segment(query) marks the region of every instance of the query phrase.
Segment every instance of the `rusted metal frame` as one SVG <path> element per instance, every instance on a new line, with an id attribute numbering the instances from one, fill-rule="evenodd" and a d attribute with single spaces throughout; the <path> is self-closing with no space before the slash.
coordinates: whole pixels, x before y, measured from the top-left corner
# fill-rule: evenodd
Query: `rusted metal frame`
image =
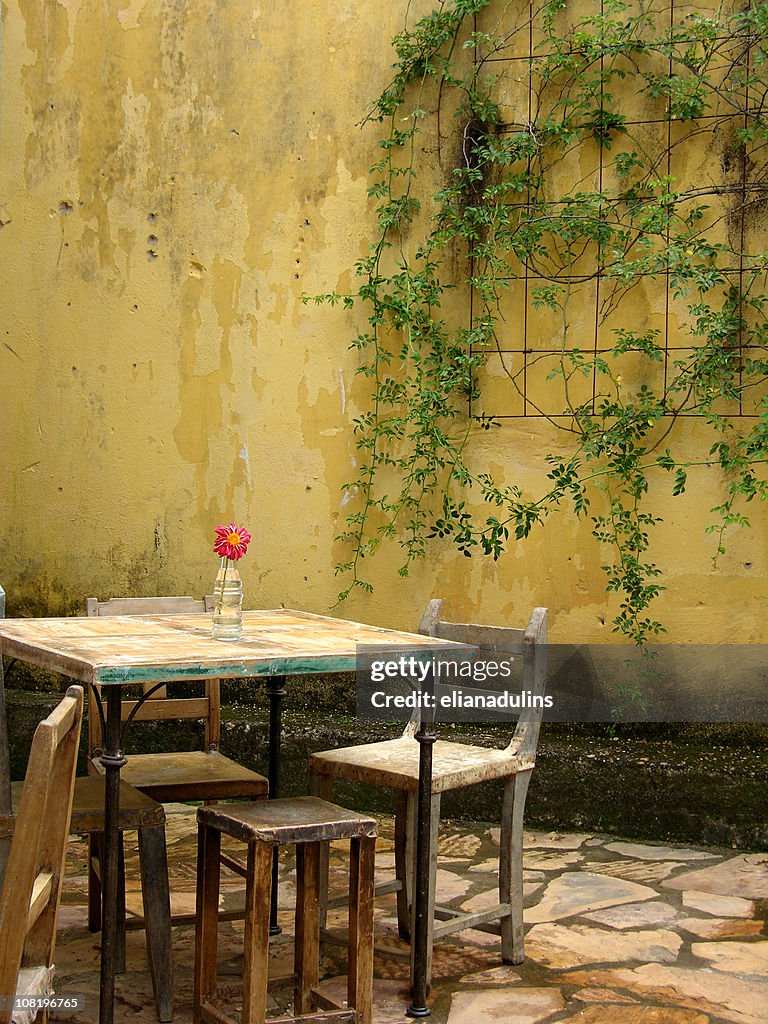
<path id="1" fill-rule="evenodd" d="M 129 726 L 133 721 L 140 707 L 158 690 L 166 686 L 167 682 L 159 682 L 145 691 L 135 703 L 122 726 L 119 736 L 119 745 L 123 748 L 126 733 Z M 105 741 L 106 727 L 106 721 L 103 708 L 103 701 L 95 685 L 89 682 L 89 689 L 94 698 L 92 702 L 96 707 L 99 718 L 103 745 Z M 118 686 L 121 692 L 121 704 L 122 702 L 122 686 Z M 116 684 L 109 684 L 110 688 Z"/>

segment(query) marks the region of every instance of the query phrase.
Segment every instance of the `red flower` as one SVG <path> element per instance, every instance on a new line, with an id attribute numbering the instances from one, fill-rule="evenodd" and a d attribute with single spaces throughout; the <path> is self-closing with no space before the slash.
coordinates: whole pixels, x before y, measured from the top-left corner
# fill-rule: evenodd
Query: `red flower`
<path id="1" fill-rule="evenodd" d="M 227 526 L 219 526 L 215 527 L 216 539 L 212 550 L 221 557 L 225 557 L 232 560 L 238 560 L 246 554 L 248 545 L 251 540 L 251 534 L 243 527 L 237 526 L 233 521 Z"/>

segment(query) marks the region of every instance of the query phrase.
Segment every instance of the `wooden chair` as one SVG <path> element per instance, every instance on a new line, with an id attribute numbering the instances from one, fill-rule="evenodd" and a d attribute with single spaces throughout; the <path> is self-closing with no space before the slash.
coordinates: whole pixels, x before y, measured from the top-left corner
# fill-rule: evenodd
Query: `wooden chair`
<path id="1" fill-rule="evenodd" d="M 434 742 L 430 825 L 432 857 L 428 898 L 430 905 L 427 974 L 429 980 L 433 940 L 471 927 L 500 934 L 503 963 L 518 964 L 524 959 L 523 930 L 523 889 L 522 846 L 524 805 L 534 763 L 544 700 L 536 700 L 539 706 L 522 710 L 509 745 L 501 750 L 441 740 Z M 501 822 L 498 905 L 476 914 L 434 905 L 441 794 L 491 780 L 504 780 Z M 396 890 L 399 935 L 409 942 L 416 842 L 416 807 L 419 770 L 419 743 L 414 739 L 418 721 L 414 717 L 398 739 L 321 752 L 309 756 L 309 792 L 326 800 L 331 798 L 334 779 L 343 779 L 391 788 L 396 791 L 395 837 L 396 882 L 377 886 L 377 894 Z M 482 647 L 485 652 L 523 652 L 522 690 L 542 699 L 545 682 L 545 647 L 547 636 L 547 609 L 535 607 L 525 630 L 481 625 L 449 623 L 441 620 L 442 600 L 431 600 L 418 630 L 423 634 Z M 327 887 L 322 894 L 323 905 L 335 905 L 337 901 L 327 902 Z M 327 860 L 323 866 L 323 876 L 327 883 Z"/>
<path id="2" fill-rule="evenodd" d="M 19 1024 L 34 1019 L 35 1013 L 15 1012 L 12 1007 L 12 996 L 42 996 L 49 993 L 53 975 L 57 916 L 64 868 L 83 706 L 83 691 L 81 686 L 71 686 L 60 704 L 37 728 L 34 736 L 0 899 L 0 1024 Z"/>
<path id="3" fill-rule="evenodd" d="M 182 696 L 169 700 L 165 686 L 155 690 L 152 684 L 145 684 L 144 691 L 152 693 L 134 714 L 135 721 L 203 719 L 205 727 L 205 750 L 129 755 L 121 774 L 123 779 L 144 793 L 161 802 L 181 802 L 195 800 L 209 802 L 232 798 L 256 799 L 266 797 L 268 789 L 267 779 L 229 759 L 220 752 L 220 680 L 205 680 L 205 695 L 201 697 Z M 197 600 L 190 597 L 161 597 L 157 598 L 117 598 L 102 602 L 92 597 L 86 600 L 87 616 L 120 615 L 181 614 L 212 610 L 212 598 Z M 91 705 L 88 724 L 90 771 L 102 771 L 98 759 L 101 749 L 100 718 Z M 133 712 L 137 701 L 122 702 L 123 721 Z"/>
<path id="4" fill-rule="evenodd" d="M 121 781 L 119 817 L 120 840 L 119 861 L 119 926 L 116 959 L 118 972 L 124 971 L 126 914 L 125 905 L 125 877 L 123 851 L 123 831 L 137 830 L 144 916 L 134 922 L 146 929 L 146 945 L 158 1021 L 164 1024 L 173 1020 L 173 966 L 170 901 L 165 833 L 165 813 L 162 805 Z M 104 777 L 75 778 L 69 832 L 75 835 L 87 835 L 89 839 L 89 866 L 88 919 L 91 932 L 101 929 L 101 872 L 104 820 Z M 0 831 L 12 835 L 17 827 L 23 789 L 23 783 L 12 783 L 13 815 L 0 815 Z"/>
<path id="5" fill-rule="evenodd" d="M 136 829 L 138 838 L 144 917 L 134 922 L 146 928 L 147 950 L 158 1020 L 165 1024 L 173 1019 L 173 967 L 171 921 L 165 829 L 165 812 L 161 804 L 121 780 L 119 821 L 120 837 L 119 927 L 116 960 L 119 970 L 124 970 L 125 950 L 125 898 L 123 851 L 123 832 Z M 89 836 L 88 924 L 91 931 L 100 931 L 102 913 L 100 880 L 103 843 L 104 799 L 104 778 L 100 777 L 75 778 L 74 793 L 70 817 L 70 833 Z M 21 783 L 11 783 L 3 666 L 0 653 L 0 884 L 2 880 L 2 869 L 16 824 L 23 788 Z M 4 617 L 4 591 L 0 617 Z"/>

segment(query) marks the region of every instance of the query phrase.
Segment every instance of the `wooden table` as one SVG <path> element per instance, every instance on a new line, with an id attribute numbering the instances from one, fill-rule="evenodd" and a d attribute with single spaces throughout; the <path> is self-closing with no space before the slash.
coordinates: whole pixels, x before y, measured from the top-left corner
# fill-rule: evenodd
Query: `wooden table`
<path id="1" fill-rule="evenodd" d="M 126 763 L 122 750 L 120 702 L 122 685 L 220 678 L 266 678 L 270 703 L 269 766 L 270 797 L 278 796 L 281 711 L 286 676 L 305 673 L 350 671 L 356 668 L 358 644 L 395 648 L 453 645 L 430 638 L 303 612 L 281 609 L 245 612 L 243 638 L 238 642 L 212 640 L 210 617 L 204 614 L 0 620 L 2 654 L 69 677 L 88 686 L 101 685 L 107 708 L 102 763 L 105 769 L 105 853 L 103 869 L 104 931 L 102 937 L 100 1011 L 100 1024 L 112 1024 L 114 1015 L 115 951 L 117 933 L 118 821 L 120 768 Z M 429 851 L 419 836 L 420 857 L 428 859 Z M 424 997 L 414 995 L 414 1004 L 423 1004 Z M 412 959 L 417 966 L 421 958 L 416 950 Z M 419 891 L 414 896 L 418 916 Z"/>

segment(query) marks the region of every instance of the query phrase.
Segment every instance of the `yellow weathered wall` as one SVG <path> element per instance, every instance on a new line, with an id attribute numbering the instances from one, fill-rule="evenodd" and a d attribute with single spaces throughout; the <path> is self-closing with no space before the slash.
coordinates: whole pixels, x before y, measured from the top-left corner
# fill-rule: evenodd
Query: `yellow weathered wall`
<path id="1" fill-rule="evenodd" d="M 332 568 L 346 554 L 335 538 L 350 507 L 341 486 L 354 476 L 351 422 L 366 394 L 347 343 L 360 326 L 360 315 L 302 305 L 300 295 L 352 287 L 350 268 L 366 251 L 374 219 L 366 195 L 377 130 L 355 126 L 389 77 L 390 37 L 402 26 L 405 4 L 304 1 L 290 5 L 228 0 L 3 0 L 0 104 L 1 459 L 0 580 L 8 590 L 9 614 L 80 612 L 86 594 L 200 593 L 211 588 L 217 562 L 210 549 L 215 525 L 232 517 L 248 525 L 255 539 L 243 567 L 247 604 L 329 610 L 340 587 Z M 464 558 L 445 542 L 432 545 L 429 560 L 401 581 L 397 545 L 382 550 L 367 571 L 376 591 L 350 599 L 341 615 L 412 628 L 429 596 L 441 595 L 452 617 L 523 618 L 533 602 L 550 606 L 555 640 L 608 639 L 612 614 L 599 565 L 603 558 L 585 524 L 561 516 L 498 562 Z M 709 563 L 714 544 L 702 531 L 723 481 L 702 470 L 682 498 L 660 503 L 666 520 L 653 553 L 670 572 L 659 612 L 676 640 L 721 640 L 730 637 L 735 615 L 740 641 L 768 639 L 765 516 L 754 510 L 755 529 L 733 538 L 717 573 Z M 542 481 L 541 455 L 556 443 L 543 420 L 518 420 L 475 441 L 470 460 L 518 483 Z M 421 0 L 410 5 L 413 18 L 433 6 Z"/>

